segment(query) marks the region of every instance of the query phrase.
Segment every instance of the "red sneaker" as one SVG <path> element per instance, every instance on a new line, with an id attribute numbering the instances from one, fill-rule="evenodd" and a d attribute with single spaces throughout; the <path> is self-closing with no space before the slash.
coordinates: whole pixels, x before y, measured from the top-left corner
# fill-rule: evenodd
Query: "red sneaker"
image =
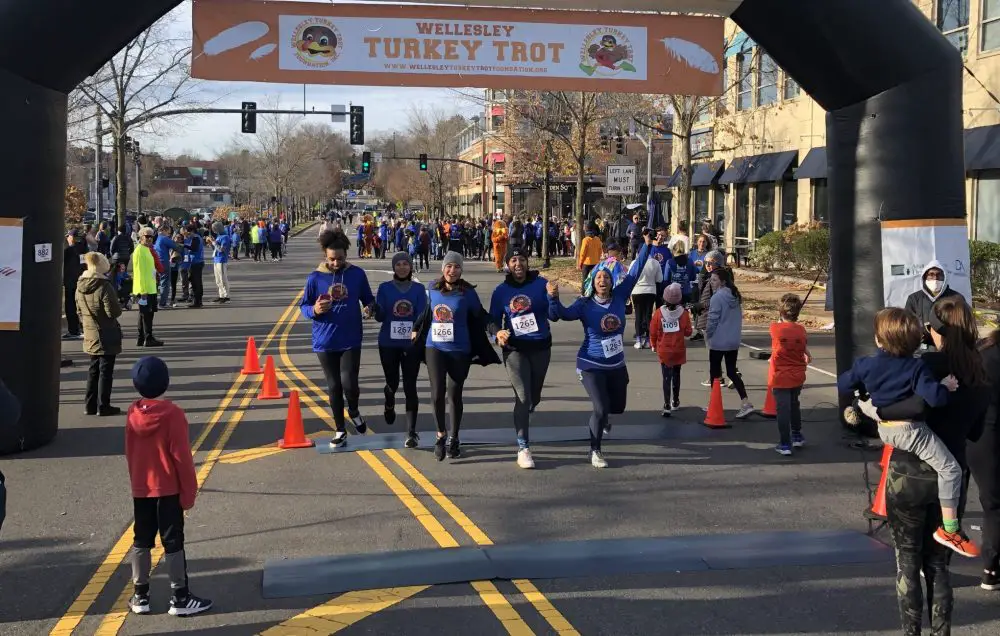
<path id="1" fill-rule="evenodd" d="M 939 527 L 934 534 L 934 539 L 939 543 L 966 557 L 976 557 L 980 556 L 980 549 L 960 530 L 956 532 L 947 532 L 943 527 Z"/>

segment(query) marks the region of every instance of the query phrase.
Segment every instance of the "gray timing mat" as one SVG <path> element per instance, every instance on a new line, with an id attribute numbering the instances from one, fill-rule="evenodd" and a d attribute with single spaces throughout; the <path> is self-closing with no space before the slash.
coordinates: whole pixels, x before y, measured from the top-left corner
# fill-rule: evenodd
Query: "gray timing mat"
<path id="1" fill-rule="evenodd" d="M 699 424 L 678 420 L 641 425 L 633 424 L 613 425 L 610 434 L 604 436 L 604 441 L 641 441 L 702 439 L 711 435 L 712 430 Z M 404 432 L 366 435 L 349 435 L 346 446 L 339 448 L 330 448 L 331 437 L 317 439 L 316 449 L 322 454 L 350 452 L 362 450 L 402 449 L 406 436 Z M 578 426 L 535 427 L 530 430 L 531 442 L 537 444 L 589 442 L 588 426 L 582 423 Z M 516 437 L 512 428 L 496 428 L 492 429 L 462 429 L 460 439 L 463 446 L 490 445 L 516 445 Z M 427 430 L 421 437 L 418 448 L 433 449 L 435 433 Z"/>
<path id="2" fill-rule="evenodd" d="M 263 595 L 266 599 L 339 594 L 348 591 L 422 585 L 432 585 L 496 579 L 544 579 L 690 571 L 726 570 L 786 566 L 808 566 L 892 562 L 895 556 L 889 547 L 861 533 L 852 531 L 807 531 L 803 532 L 774 532 L 655 538 L 611 539 L 420 550 L 291 559 L 268 559 L 263 570 Z"/>

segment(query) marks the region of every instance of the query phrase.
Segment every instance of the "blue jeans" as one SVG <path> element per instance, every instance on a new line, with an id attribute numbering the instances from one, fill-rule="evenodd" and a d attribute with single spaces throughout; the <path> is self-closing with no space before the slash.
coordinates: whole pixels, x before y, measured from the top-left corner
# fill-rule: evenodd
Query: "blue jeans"
<path id="1" fill-rule="evenodd" d="M 169 270 L 162 274 L 158 274 L 158 303 L 159 307 L 164 307 L 169 304 L 170 286 L 170 279 L 171 279 Z"/>

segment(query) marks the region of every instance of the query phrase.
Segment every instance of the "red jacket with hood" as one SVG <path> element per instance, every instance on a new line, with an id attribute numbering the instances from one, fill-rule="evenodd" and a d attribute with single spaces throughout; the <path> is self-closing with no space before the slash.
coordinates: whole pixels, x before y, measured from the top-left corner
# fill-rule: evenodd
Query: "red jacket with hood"
<path id="1" fill-rule="evenodd" d="M 683 305 L 678 305 L 672 310 L 665 305 L 654 312 L 650 325 L 650 338 L 653 351 L 657 354 L 661 364 L 668 366 L 678 366 L 686 364 L 686 338 L 692 335 L 693 330 L 689 314 Z"/>
<path id="2" fill-rule="evenodd" d="M 141 398 L 130 406 L 127 416 L 125 451 L 131 482 L 133 498 L 149 498 L 179 495 L 182 509 L 187 510 L 193 507 L 197 490 L 197 482 L 189 440 L 188 424 L 183 410 L 168 400 L 156 400 Z"/>

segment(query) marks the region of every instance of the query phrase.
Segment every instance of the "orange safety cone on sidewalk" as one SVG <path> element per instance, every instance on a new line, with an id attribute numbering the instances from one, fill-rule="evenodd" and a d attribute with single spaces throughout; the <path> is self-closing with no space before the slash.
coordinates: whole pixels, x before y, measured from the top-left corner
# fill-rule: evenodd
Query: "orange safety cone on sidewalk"
<path id="1" fill-rule="evenodd" d="M 771 385 L 769 384 L 767 388 L 765 403 L 763 409 L 759 412 L 762 416 L 773 419 L 777 417 L 776 406 L 776 402 Z"/>
<path id="2" fill-rule="evenodd" d="M 248 338 L 243 367 L 241 371 L 241 375 L 258 375 L 262 373 L 260 365 L 259 358 L 254 338 L 252 336 Z"/>
<path id="3" fill-rule="evenodd" d="M 283 439 L 278 441 L 279 448 L 286 449 L 306 448 L 313 447 L 316 443 L 311 439 L 305 437 L 303 423 L 299 401 L 299 396 L 298 391 L 294 390 L 290 394 L 290 398 Z"/>
<path id="4" fill-rule="evenodd" d="M 265 363 L 264 376 L 262 381 L 261 390 L 258 396 L 259 400 L 281 399 L 283 396 L 278 388 L 274 362 L 272 356 L 268 355 Z"/>
<path id="5" fill-rule="evenodd" d="M 883 446 L 883 453 L 881 461 L 882 473 L 875 495 L 872 502 L 871 511 L 872 514 L 879 517 L 886 517 L 886 492 L 888 473 L 888 468 L 893 448 L 887 444 Z"/>
<path id="6" fill-rule="evenodd" d="M 728 428 L 729 426 L 725 419 L 722 397 L 720 379 L 713 380 L 708 410 L 703 424 L 711 428 Z"/>

